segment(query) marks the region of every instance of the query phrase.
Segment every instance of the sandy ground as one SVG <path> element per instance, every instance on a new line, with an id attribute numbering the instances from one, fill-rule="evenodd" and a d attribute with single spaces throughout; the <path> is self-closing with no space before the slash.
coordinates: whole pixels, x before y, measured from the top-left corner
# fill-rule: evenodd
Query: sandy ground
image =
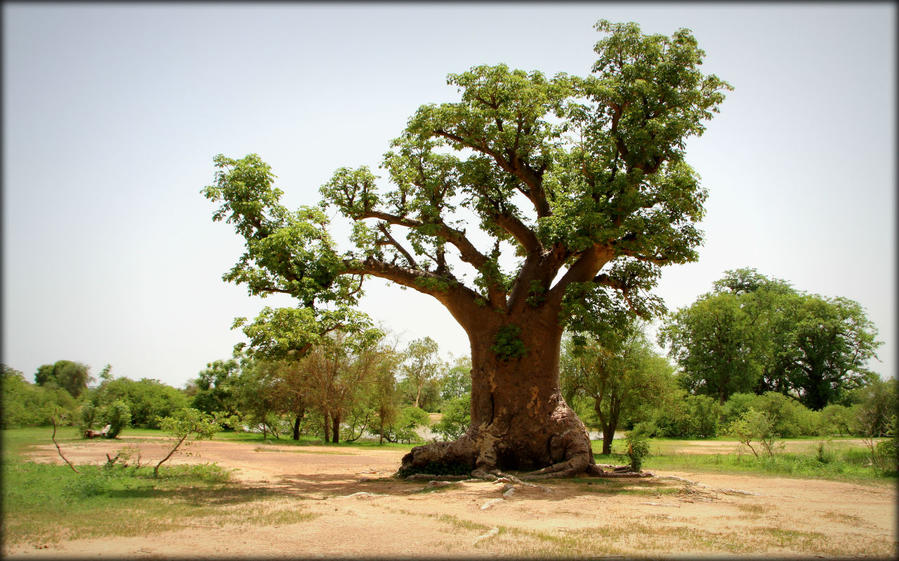
<path id="1" fill-rule="evenodd" d="M 283 446 L 220 442 L 197 442 L 171 460 L 175 463 L 213 462 L 235 470 L 234 476 L 241 484 L 273 490 L 278 498 L 251 504 L 231 505 L 238 517 L 191 520 L 184 529 L 140 536 L 66 540 L 50 544 L 4 544 L 3 554 L 12 557 L 203 557 L 473 557 L 716 556 L 843 556 L 892 557 L 896 551 L 896 489 L 890 484 L 858 484 L 820 480 L 705 473 L 656 472 L 654 478 L 612 482 L 587 478 L 528 486 L 480 481 L 434 484 L 390 479 L 404 452 L 394 450 Z M 66 456 L 75 463 L 100 463 L 128 442 L 88 441 L 65 446 Z M 140 449 L 144 464 L 160 460 L 165 446 L 160 440 L 128 439 Z M 60 462 L 53 445 L 35 448 L 31 457 L 37 461 Z"/>

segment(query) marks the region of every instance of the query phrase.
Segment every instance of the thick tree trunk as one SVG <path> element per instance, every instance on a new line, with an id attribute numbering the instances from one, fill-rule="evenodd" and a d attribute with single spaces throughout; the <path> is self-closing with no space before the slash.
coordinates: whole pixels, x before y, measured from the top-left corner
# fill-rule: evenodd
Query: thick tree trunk
<path id="1" fill-rule="evenodd" d="M 493 470 L 536 470 L 533 476 L 565 476 L 593 470 L 595 465 L 586 428 L 562 397 L 559 382 L 559 359 L 561 331 L 555 314 L 545 314 L 543 318 L 529 317 L 506 323 L 522 327 L 521 340 L 527 350 L 524 356 L 504 360 L 492 350 L 502 323 L 497 322 L 469 332 L 472 352 L 472 379 L 471 424 L 465 435 L 452 442 L 442 442 L 416 447 L 404 457 L 399 474 L 404 476 L 416 473 L 470 473 L 483 476 Z"/>
<path id="2" fill-rule="evenodd" d="M 323 415 L 324 440 L 325 444 L 330 442 L 330 415 L 326 412 L 324 412 Z"/>

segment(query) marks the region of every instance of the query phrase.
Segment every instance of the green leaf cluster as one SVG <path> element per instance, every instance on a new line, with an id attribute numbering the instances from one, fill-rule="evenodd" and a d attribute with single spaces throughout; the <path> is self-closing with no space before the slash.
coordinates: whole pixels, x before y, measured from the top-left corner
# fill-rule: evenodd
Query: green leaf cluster
<path id="1" fill-rule="evenodd" d="M 494 339 L 494 345 L 490 348 L 500 360 L 507 361 L 520 358 L 526 355 L 527 349 L 521 337 L 521 327 L 511 324 L 507 324 L 500 328 L 497 332 Z"/>

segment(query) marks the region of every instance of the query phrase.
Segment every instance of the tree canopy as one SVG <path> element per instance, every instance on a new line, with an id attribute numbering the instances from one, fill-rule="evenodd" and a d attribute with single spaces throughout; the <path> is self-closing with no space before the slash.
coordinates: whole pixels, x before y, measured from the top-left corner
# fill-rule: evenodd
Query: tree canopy
<path id="1" fill-rule="evenodd" d="M 730 85 L 698 70 L 704 54 L 689 31 L 681 28 L 671 37 L 641 34 L 638 25 L 600 22 L 595 27 L 608 35 L 595 45 L 599 57 L 588 77 L 513 70 L 504 65 L 478 66 L 447 78 L 462 93 L 459 102 L 421 106 L 380 164 L 393 188 L 385 192 L 369 167 L 341 168 L 321 189 L 322 205 L 291 211 L 282 206 L 271 169 L 255 153 L 240 159 L 216 156 L 216 183 L 203 191 L 207 198 L 221 204 L 212 218 L 231 222 L 246 241 L 246 252 L 224 279 L 246 285 L 252 294 L 288 293 L 300 300 L 303 310 L 290 312 L 297 322 L 338 320 L 358 300 L 362 279 L 372 274 L 436 297 L 465 325 L 484 306 L 504 313 L 548 302 L 560 306 L 568 295 L 567 326 L 576 330 L 589 327 L 592 318 L 631 308 L 646 314 L 659 309 L 661 302 L 647 293 L 658 278 L 660 266 L 694 260 L 701 235 L 693 224 L 701 218 L 706 192 L 684 158 L 685 139 L 703 133 L 704 123 L 717 109 Z M 355 222 L 352 240 L 356 250 L 340 254 L 328 232 L 328 206 Z M 489 248 L 477 247 L 484 236 L 492 240 Z"/>
<path id="2" fill-rule="evenodd" d="M 683 383 L 690 391 L 715 396 L 722 404 L 732 393 L 775 391 L 795 397 L 808 407 L 817 410 L 844 398 L 849 390 L 863 386 L 877 376 L 866 367 L 868 360 L 875 357 L 877 330 L 858 303 L 842 297 L 831 298 L 799 291 L 780 279 L 769 279 L 753 269 L 740 269 L 735 271 L 727 271 L 711 293 L 704 294 L 695 302 L 672 315 L 660 333 L 660 342 L 670 346 L 670 355 L 681 366 Z"/>

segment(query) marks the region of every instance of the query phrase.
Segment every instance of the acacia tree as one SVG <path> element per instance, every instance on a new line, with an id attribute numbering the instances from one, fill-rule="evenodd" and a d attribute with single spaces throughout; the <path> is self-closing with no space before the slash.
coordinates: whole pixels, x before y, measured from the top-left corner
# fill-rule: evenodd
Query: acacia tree
<path id="1" fill-rule="evenodd" d="M 511 70 L 505 65 L 477 66 L 447 79 L 462 92 L 459 102 L 420 106 L 381 163 L 394 187 L 383 193 L 369 168 L 340 168 L 322 188 L 322 206 L 335 208 L 354 223 L 351 239 L 356 249 L 340 254 L 327 232 L 328 220 L 322 208 L 303 207 L 293 213 L 281 205 L 270 167 L 254 154 L 238 160 L 216 156 L 216 182 L 203 193 L 220 206 L 212 218 L 230 221 L 246 241 L 246 252 L 224 279 L 248 285 L 251 294 L 288 293 L 302 304 L 292 313 L 303 321 L 328 320 L 357 302 L 363 278 L 377 276 L 433 297 L 448 309 L 470 337 L 472 366 L 471 426 L 458 440 L 417 447 L 402 459 L 402 475 L 429 469 L 468 470 L 480 477 L 495 469 L 536 470 L 531 476 L 567 475 L 596 470 L 586 430 L 559 391 L 559 356 L 562 331 L 593 331 L 633 311 L 647 316 L 662 309 L 661 300 L 649 294 L 664 265 L 694 261 L 701 234 L 694 225 L 701 217 L 706 193 L 684 156 L 686 138 L 700 134 L 730 85 L 699 70 L 704 54 L 689 30 L 680 29 L 671 36 L 642 34 L 638 25 L 600 21 L 595 28 L 606 34 L 595 46 L 598 59 L 587 77 Z M 491 240 L 489 247 L 479 247 L 485 237 Z"/>

